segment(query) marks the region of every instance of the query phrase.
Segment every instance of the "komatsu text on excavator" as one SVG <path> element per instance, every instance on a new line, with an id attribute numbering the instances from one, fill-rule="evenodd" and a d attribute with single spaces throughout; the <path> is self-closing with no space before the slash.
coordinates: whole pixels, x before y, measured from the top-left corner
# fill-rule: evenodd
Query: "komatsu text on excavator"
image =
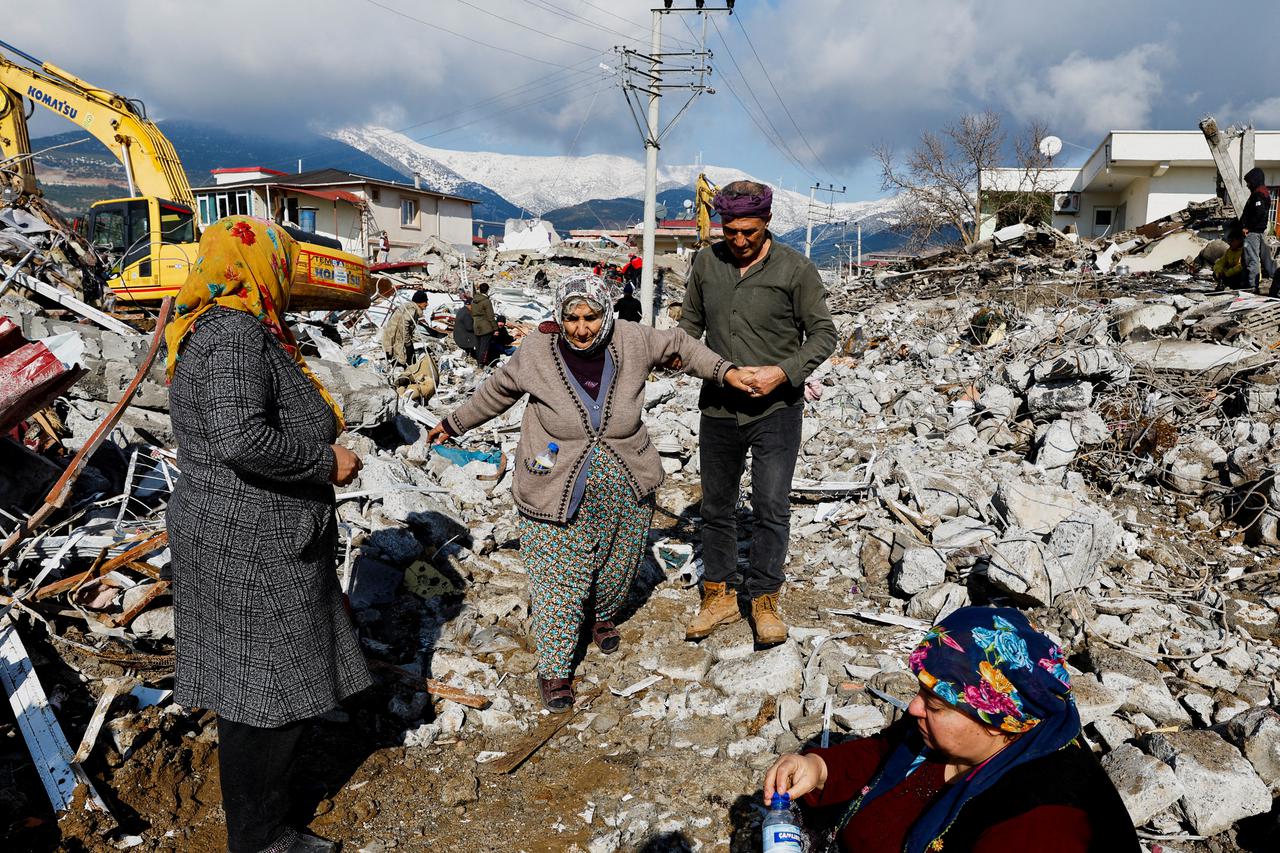
<path id="1" fill-rule="evenodd" d="M 137 101 L 97 87 L 56 66 L 0 41 L 0 47 L 36 67 L 21 66 L 0 53 L 0 160 L 6 161 L 0 180 L 8 184 L 20 205 L 23 196 L 39 195 L 31 154 L 25 101 L 40 106 L 75 123 L 103 143 L 122 162 L 131 197 L 94 202 L 84 222 L 85 237 L 113 259 L 107 283 L 118 301 L 145 302 L 176 294 L 186 279 L 189 266 L 196 258 L 199 234 L 194 215 L 194 195 L 175 149 Z M 372 285 L 363 258 L 342 250 L 337 242 L 289 228 L 301 244 L 290 310 L 368 307 Z"/>

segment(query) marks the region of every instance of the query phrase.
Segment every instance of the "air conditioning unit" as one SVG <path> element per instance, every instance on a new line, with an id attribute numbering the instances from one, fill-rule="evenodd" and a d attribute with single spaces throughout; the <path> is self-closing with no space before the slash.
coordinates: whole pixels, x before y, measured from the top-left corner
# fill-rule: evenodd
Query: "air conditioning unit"
<path id="1" fill-rule="evenodd" d="M 1080 213 L 1080 193 L 1075 192 L 1055 193 L 1054 202 L 1054 209 L 1055 213 L 1072 215 Z"/>

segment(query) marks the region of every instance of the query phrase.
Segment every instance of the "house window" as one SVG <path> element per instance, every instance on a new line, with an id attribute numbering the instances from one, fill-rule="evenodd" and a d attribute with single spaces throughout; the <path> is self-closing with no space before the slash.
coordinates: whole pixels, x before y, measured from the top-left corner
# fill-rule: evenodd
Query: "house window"
<path id="1" fill-rule="evenodd" d="M 1092 237 L 1099 237 L 1103 236 L 1111 231 L 1114 221 L 1115 209 L 1111 207 L 1095 207 L 1093 214 L 1093 224 Z"/>
<path id="2" fill-rule="evenodd" d="M 418 217 L 419 211 L 417 199 L 401 198 L 401 224 L 403 227 L 418 228 Z"/>
<path id="3" fill-rule="evenodd" d="M 372 186 L 370 189 L 370 200 L 375 203 L 380 202 L 380 188 L 376 186 Z"/>
<path id="4" fill-rule="evenodd" d="M 217 220 L 227 216 L 236 215 L 252 215 L 252 194 L 248 189 L 239 191 L 219 193 L 199 197 L 199 213 L 202 227 L 207 227 Z"/>
<path id="5" fill-rule="evenodd" d="M 316 233 L 316 228 L 317 208 L 300 208 L 298 224 L 301 231 L 311 233 Z"/>

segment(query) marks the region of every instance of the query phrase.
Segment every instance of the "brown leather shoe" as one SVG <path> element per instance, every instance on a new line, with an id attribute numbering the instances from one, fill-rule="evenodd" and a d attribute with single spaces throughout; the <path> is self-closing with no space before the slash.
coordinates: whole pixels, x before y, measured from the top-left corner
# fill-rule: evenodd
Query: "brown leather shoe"
<path id="1" fill-rule="evenodd" d="M 754 598 L 751 603 L 752 623 L 756 644 L 761 645 L 774 645 L 784 642 L 788 635 L 788 627 L 781 619 L 778 609 L 780 593 L 773 593 Z"/>
<path id="2" fill-rule="evenodd" d="M 741 618 L 736 591 L 728 587 L 727 583 L 703 582 L 702 599 L 698 614 L 691 620 L 686 629 L 686 640 L 700 640 L 709 636 L 716 627 L 736 621 Z"/>

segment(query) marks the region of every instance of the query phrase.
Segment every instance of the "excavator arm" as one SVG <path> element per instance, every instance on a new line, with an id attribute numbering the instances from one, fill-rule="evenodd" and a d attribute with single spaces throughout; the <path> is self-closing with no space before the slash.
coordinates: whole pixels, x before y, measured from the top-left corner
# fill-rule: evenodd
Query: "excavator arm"
<path id="1" fill-rule="evenodd" d="M 124 165 L 131 195 L 142 195 L 171 200 L 194 208 L 195 200 L 188 180 L 172 144 L 146 116 L 142 106 L 120 95 L 94 86 L 55 65 L 37 59 L 0 40 L 0 47 L 38 67 L 32 68 L 16 64 L 0 53 L 0 153 L 6 159 L 17 157 L 15 164 L 5 166 L 18 174 L 22 193 L 35 194 L 34 172 L 30 163 L 30 148 L 23 102 L 24 98 L 76 124 L 102 142 Z"/>
<path id="2" fill-rule="evenodd" d="M 699 247 L 710 245 L 711 241 L 711 217 L 713 210 L 712 201 L 718 189 L 704 174 L 699 174 L 696 185 L 695 208 Z"/>

